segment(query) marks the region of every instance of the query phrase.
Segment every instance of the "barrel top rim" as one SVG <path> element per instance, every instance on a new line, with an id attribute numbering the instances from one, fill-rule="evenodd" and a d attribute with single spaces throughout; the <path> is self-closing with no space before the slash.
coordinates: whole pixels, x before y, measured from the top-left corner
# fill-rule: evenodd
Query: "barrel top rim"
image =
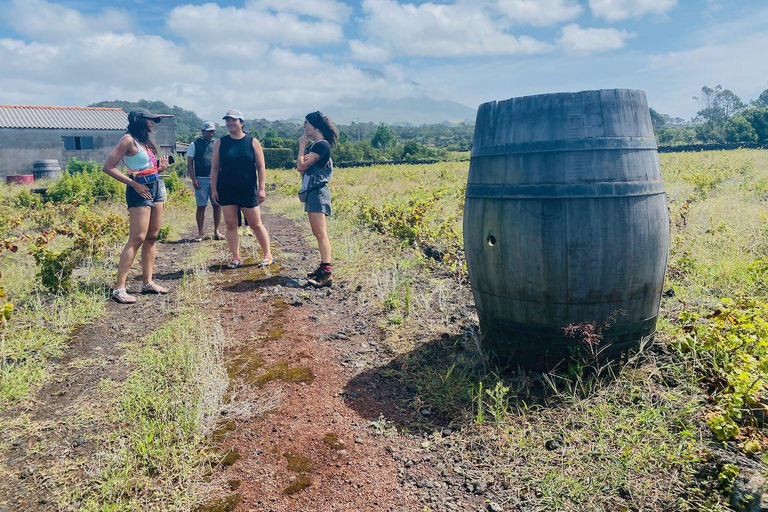
<path id="1" fill-rule="evenodd" d="M 546 93 L 531 95 L 517 96 L 504 99 L 488 101 L 481 104 L 480 107 L 485 105 L 503 102 L 518 99 L 529 99 L 549 97 L 557 96 L 582 94 L 589 93 L 597 93 L 605 91 L 616 91 L 639 92 L 645 95 L 645 91 L 641 89 L 621 88 L 604 88 L 600 89 L 593 89 L 578 91 L 567 91 L 552 93 Z"/>

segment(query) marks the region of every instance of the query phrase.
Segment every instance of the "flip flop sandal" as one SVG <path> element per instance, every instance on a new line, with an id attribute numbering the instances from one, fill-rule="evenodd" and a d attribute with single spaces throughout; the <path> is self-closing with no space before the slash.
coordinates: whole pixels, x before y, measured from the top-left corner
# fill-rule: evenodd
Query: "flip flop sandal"
<path id="1" fill-rule="evenodd" d="M 228 269 L 235 269 L 241 266 L 242 264 L 242 260 L 240 259 L 233 259 L 227 266 Z"/>
<path id="2" fill-rule="evenodd" d="M 126 288 L 120 288 L 112 291 L 111 296 L 113 300 L 121 304 L 132 304 L 137 302 L 137 297 L 127 294 Z"/>
<path id="3" fill-rule="evenodd" d="M 153 281 L 151 281 L 145 285 L 141 286 L 141 294 L 167 294 L 168 290 L 162 286 L 158 285 Z"/>
<path id="4" fill-rule="evenodd" d="M 194 242 L 203 242 L 203 237 L 197 237 L 191 240 Z"/>
<path id="5" fill-rule="evenodd" d="M 265 258 L 261 261 L 259 265 L 262 267 L 270 266 L 270 265 L 274 264 L 275 260 L 273 256 L 272 258 Z"/>
<path id="6" fill-rule="evenodd" d="M 224 240 L 225 238 L 226 237 L 220 234 L 216 233 L 215 235 L 214 233 L 213 239 L 218 241 L 220 240 Z"/>

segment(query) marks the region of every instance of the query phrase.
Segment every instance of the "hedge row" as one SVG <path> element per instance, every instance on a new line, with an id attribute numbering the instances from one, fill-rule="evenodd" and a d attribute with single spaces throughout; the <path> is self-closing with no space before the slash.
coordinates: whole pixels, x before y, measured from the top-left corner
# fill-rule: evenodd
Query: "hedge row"
<path id="1" fill-rule="evenodd" d="M 271 169 L 284 168 L 295 165 L 293 154 L 293 151 L 289 148 L 263 148 L 266 168 Z"/>

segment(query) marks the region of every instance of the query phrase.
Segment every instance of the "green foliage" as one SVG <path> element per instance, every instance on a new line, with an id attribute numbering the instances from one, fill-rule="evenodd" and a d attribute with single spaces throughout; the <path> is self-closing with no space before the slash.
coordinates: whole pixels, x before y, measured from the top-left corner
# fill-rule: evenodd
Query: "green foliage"
<path id="1" fill-rule="evenodd" d="M 54 183 L 47 191 L 47 196 L 50 201 L 61 203 L 91 204 L 99 201 L 108 201 L 121 196 L 124 192 L 124 185 L 113 178 L 102 172 L 102 164 L 92 161 L 79 161 L 73 158 L 67 166 L 68 172 L 63 173 L 61 178 Z"/>
<path id="2" fill-rule="evenodd" d="M 731 117 L 725 122 L 723 129 L 723 138 L 727 141 L 753 143 L 758 142 L 758 136 L 756 130 L 744 116 L 739 114 Z"/>
<path id="3" fill-rule="evenodd" d="M 719 152 L 710 152 L 701 157 L 691 154 L 672 155 L 667 160 L 664 169 L 665 179 L 680 179 L 694 186 L 695 193 L 699 196 L 697 200 L 705 199 L 711 191 L 715 189 L 718 185 L 734 177 L 751 174 L 753 165 L 751 161 L 737 158 L 731 153 L 721 151 Z"/>
<path id="4" fill-rule="evenodd" d="M 404 204 L 398 203 L 391 203 L 380 206 L 372 204 L 361 204 L 360 220 L 373 229 L 382 233 L 391 235 L 395 238 L 410 244 L 415 243 L 420 234 L 424 232 L 425 226 L 425 212 L 440 198 L 440 194 L 436 193 L 429 197 L 423 198 L 413 198 Z"/>
<path id="5" fill-rule="evenodd" d="M 479 425 L 484 423 L 489 414 L 494 423 L 499 425 L 508 419 L 509 411 L 509 396 L 510 388 L 498 379 L 493 388 L 483 388 L 483 383 L 479 381 L 477 392 L 473 393 L 472 400 L 475 406 L 475 414 L 474 419 L 475 423 Z M 454 367 L 449 368 L 452 371 Z"/>
<path id="6" fill-rule="evenodd" d="M 753 129 L 757 138 L 760 143 L 764 143 L 768 142 L 768 107 L 764 106 L 764 107 L 748 109 L 740 114 Z"/>
<path id="7" fill-rule="evenodd" d="M 53 229 L 43 230 L 35 239 L 30 249 L 38 268 L 38 277 L 45 288 L 52 292 L 60 292 L 70 288 L 72 271 L 86 259 L 101 257 L 105 248 L 127 234 L 127 224 L 124 218 L 118 215 L 110 215 L 106 217 L 101 217 L 83 210 L 76 229 L 66 224 Z M 58 236 L 63 236 L 73 240 L 68 247 L 58 250 L 52 249 L 50 243 Z"/>
<path id="8" fill-rule="evenodd" d="M 416 161 L 426 159 L 436 159 L 445 157 L 446 151 L 444 150 L 440 151 L 435 148 L 430 148 L 414 141 L 409 141 L 404 144 L 399 158 L 409 161 Z"/>
<path id="9" fill-rule="evenodd" d="M 174 195 L 187 188 L 185 184 L 176 172 L 170 172 L 167 176 L 163 178 L 167 191 L 169 195 Z"/>
<path id="10" fill-rule="evenodd" d="M 738 466 L 731 464 L 724 464 L 723 468 L 718 475 L 718 481 L 722 489 L 728 492 L 730 492 L 737 477 L 739 472 Z"/>
<path id="11" fill-rule="evenodd" d="M 736 114 L 745 108 L 746 105 L 730 89 L 723 89 L 722 85 L 717 85 L 714 89 L 707 86 L 702 87 L 700 96 L 693 98 L 699 102 L 702 109 L 696 114 L 702 119 L 707 122 L 718 124 L 723 122 L 731 116 Z"/>
<path id="12" fill-rule="evenodd" d="M 750 109 L 733 92 L 719 85 L 715 88 L 703 87 L 701 95 L 694 97 L 702 107 L 694 120 L 695 126 L 672 127 L 668 122 L 670 118 L 651 109 L 651 117 L 657 139 L 660 144 L 669 145 L 704 143 L 764 143 L 768 141 L 768 104 L 764 101 L 768 91 L 764 91 L 757 100 L 750 101 Z"/>
<path id="13" fill-rule="evenodd" d="M 702 319 L 695 313 L 681 313 L 682 332 L 676 339 L 675 346 L 693 362 L 697 370 L 708 385 L 710 398 L 716 409 L 707 417 L 707 422 L 719 439 L 730 439 L 739 434 L 743 416 L 750 413 L 752 407 L 760 405 L 760 397 L 768 388 L 768 303 L 752 299 L 743 298 L 736 301 L 724 298 L 720 307 L 707 317 Z"/>
<path id="14" fill-rule="evenodd" d="M 32 209 L 39 208 L 42 204 L 42 197 L 39 195 L 34 193 L 27 189 L 23 189 L 16 197 L 16 203 L 19 208 L 25 208 Z"/>
<path id="15" fill-rule="evenodd" d="M 763 108 L 768 107 L 768 88 L 761 93 L 757 99 L 751 101 L 750 104 L 754 107 L 759 108 Z"/>
<path id="16" fill-rule="evenodd" d="M 282 169 L 290 166 L 295 163 L 293 151 L 289 148 L 279 147 L 264 147 L 263 150 L 264 151 L 265 163 L 267 169 Z"/>
<path id="17" fill-rule="evenodd" d="M 662 129 L 666 125 L 666 121 L 663 115 L 658 113 L 655 109 L 651 108 L 649 110 L 653 128 L 655 133 Z"/>
<path id="18" fill-rule="evenodd" d="M 371 144 L 374 148 L 383 149 L 390 147 L 396 143 L 396 138 L 394 132 L 385 124 L 381 123 L 377 128 L 371 140 Z"/>
<path id="19" fill-rule="evenodd" d="M 171 231 L 171 227 L 170 224 L 165 225 L 159 229 L 157 239 L 159 241 L 164 241 L 168 240 Z"/>

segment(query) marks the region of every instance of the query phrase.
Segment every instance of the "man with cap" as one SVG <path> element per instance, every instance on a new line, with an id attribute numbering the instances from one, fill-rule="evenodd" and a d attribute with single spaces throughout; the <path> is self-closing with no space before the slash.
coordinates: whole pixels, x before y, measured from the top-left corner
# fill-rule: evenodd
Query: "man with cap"
<path id="1" fill-rule="evenodd" d="M 214 233 L 213 237 L 216 241 L 224 238 L 219 232 L 221 217 L 221 209 L 218 203 L 213 199 L 212 195 L 210 175 L 212 162 L 213 150 L 215 143 L 214 137 L 216 126 L 212 121 L 206 121 L 201 128 L 201 137 L 197 138 L 188 148 L 187 157 L 187 168 L 194 187 L 197 208 L 196 213 L 198 236 L 194 241 L 202 241 L 204 234 L 204 220 L 207 203 L 211 203 L 213 211 Z"/>

